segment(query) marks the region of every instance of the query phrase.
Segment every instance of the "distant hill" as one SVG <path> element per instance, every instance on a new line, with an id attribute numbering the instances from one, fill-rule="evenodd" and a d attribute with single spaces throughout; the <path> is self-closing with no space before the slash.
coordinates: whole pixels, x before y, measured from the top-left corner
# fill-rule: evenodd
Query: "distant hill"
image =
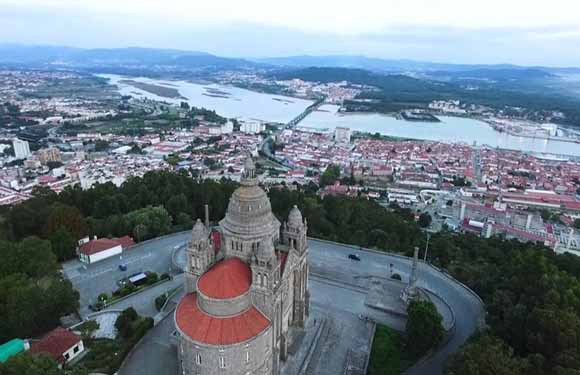
<path id="1" fill-rule="evenodd" d="M 347 68 L 323 67 L 311 67 L 307 68 L 286 71 L 272 72 L 272 76 L 279 80 L 285 80 L 297 78 L 306 81 L 318 82 L 323 83 L 346 81 L 351 83 L 372 86 L 382 89 L 387 90 L 410 93 L 420 92 L 421 93 L 439 91 L 448 86 L 448 84 L 429 80 L 414 78 L 406 75 L 398 74 L 385 74 L 375 73 L 367 70 Z"/>
<path id="2" fill-rule="evenodd" d="M 280 67 L 287 68 L 324 67 L 353 68 L 369 70 L 376 72 L 387 73 L 409 73 L 414 72 L 427 74 L 449 72 L 472 72 L 481 78 L 491 71 L 508 73 L 506 72 L 520 72 L 514 74 L 522 78 L 527 74 L 536 71 L 542 71 L 553 74 L 566 73 L 580 73 L 580 69 L 576 68 L 527 67 L 508 64 L 496 64 L 492 65 L 480 64 L 452 64 L 410 60 L 402 59 L 383 59 L 352 55 L 341 55 L 315 56 L 304 55 L 300 56 L 296 56 L 256 59 L 252 61 L 260 62 Z"/>
<path id="3" fill-rule="evenodd" d="M 509 64 L 487 65 L 449 64 L 399 59 L 382 59 L 356 55 L 296 56 L 269 58 L 232 58 L 213 55 L 206 52 L 134 47 L 107 49 L 86 49 L 57 46 L 0 44 L 0 64 L 23 65 L 38 67 L 68 67 L 110 71 L 124 71 L 145 74 L 149 72 L 197 71 L 202 70 L 235 69 L 254 69 L 283 70 L 313 67 L 362 69 L 381 74 L 403 73 L 442 79 L 452 79 L 522 80 L 532 78 L 546 78 L 551 74 L 580 74 L 580 69 L 570 68 L 524 67 Z"/>
<path id="4" fill-rule="evenodd" d="M 490 68 L 486 69 L 478 69 L 462 71 L 435 71 L 426 73 L 430 77 L 434 77 L 445 78 L 457 80 L 484 80 L 501 81 L 524 80 L 529 80 L 555 78 L 555 75 L 548 71 L 537 68 L 519 68 L 515 69 L 499 68 Z"/>
<path id="5" fill-rule="evenodd" d="M 24 64 L 38 67 L 59 66 L 82 68 L 101 68 L 108 70 L 115 68 L 127 71 L 135 70 L 141 72 L 148 70 L 159 70 L 163 71 L 178 70 L 255 68 L 261 67 L 263 64 L 240 59 L 228 58 L 216 56 L 204 52 L 163 49 L 154 49 L 134 47 L 114 49 L 83 49 L 64 47 L 38 46 L 6 45 L 0 45 L 0 63 L 9 64 Z"/>

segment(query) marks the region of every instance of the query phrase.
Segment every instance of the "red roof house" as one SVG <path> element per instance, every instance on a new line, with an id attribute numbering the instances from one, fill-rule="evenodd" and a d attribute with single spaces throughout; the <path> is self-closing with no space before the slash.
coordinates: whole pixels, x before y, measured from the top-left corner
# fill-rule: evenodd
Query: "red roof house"
<path id="1" fill-rule="evenodd" d="M 128 236 L 110 239 L 106 238 L 88 240 L 88 237 L 79 241 L 79 246 L 77 252 L 81 261 L 89 264 L 101 260 L 108 258 L 112 256 L 121 254 L 123 250 L 127 249 L 135 244 L 132 238 Z"/>
<path id="2" fill-rule="evenodd" d="M 60 327 L 58 327 L 44 336 L 39 341 L 33 342 L 30 349 L 32 353 L 39 354 L 43 353 L 48 355 L 61 364 L 69 361 L 84 351 L 84 346 L 81 337 L 72 332 Z"/>

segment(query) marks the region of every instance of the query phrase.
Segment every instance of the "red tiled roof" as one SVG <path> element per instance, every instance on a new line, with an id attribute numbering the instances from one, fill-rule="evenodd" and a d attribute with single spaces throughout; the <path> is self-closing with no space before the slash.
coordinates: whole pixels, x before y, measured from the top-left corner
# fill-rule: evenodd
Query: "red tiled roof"
<path id="1" fill-rule="evenodd" d="M 270 321 L 258 310 L 254 306 L 242 313 L 232 317 L 219 318 L 207 314 L 199 309 L 197 302 L 197 294 L 193 293 L 187 295 L 182 299 L 175 312 L 175 319 L 177 327 L 192 340 L 201 343 L 212 345 L 229 345 L 244 342 L 257 336 L 266 330 L 270 325 Z"/>
<path id="2" fill-rule="evenodd" d="M 119 238 L 114 239 L 112 239 L 120 244 L 121 244 L 122 248 L 125 249 L 135 245 L 135 243 L 133 239 L 129 236 L 124 236 Z"/>
<path id="3" fill-rule="evenodd" d="M 211 267 L 206 273 L 202 275 L 198 282 L 198 287 L 201 293 L 208 297 L 218 299 L 228 299 L 237 297 L 245 293 L 250 289 L 252 278 L 252 273 L 250 267 L 238 258 L 229 258 L 218 263 Z"/>
<path id="4" fill-rule="evenodd" d="M 36 354 L 45 353 L 49 355 L 58 362 L 63 363 L 64 359 L 63 354 L 81 341 L 81 338 L 77 335 L 61 327 L 59 327 L 45 335 L 42 339 L 37 342 L 33 342 L 31 346 L 31 352 Z"/>
<path id="5" fill-rule="evenodd" d="M 92 240 L 84 244 L 79 247 L 79 252 L 86 255 L 92 255 L 110 249 L 119 245 L 124 249 L 135 245 L 134 241 L 131 237 L 127 236 L 122 236 L 124 237 L 111 239 L 105 238 L 98 239 L 96 240 Z"/>
<path id="6" fill-rule="evenodd" d="M 79 252 L 86 255 L 92 255 L 110 249 L 119 245 L 119 243 L 113 240 L 106 238 L 100 238 L 102 239 L 93 240 L 88 242 L 84 244 L 79 247 Z"/>

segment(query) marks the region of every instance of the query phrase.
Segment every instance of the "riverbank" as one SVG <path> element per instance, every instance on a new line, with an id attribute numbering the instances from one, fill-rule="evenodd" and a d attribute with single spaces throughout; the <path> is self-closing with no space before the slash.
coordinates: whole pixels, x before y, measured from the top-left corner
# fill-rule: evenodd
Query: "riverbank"
<path id="1" fill-rule="evenodd" d="M 163 98 L 174 99 L 188 99 L 181 95 L 178 89 L 172 87 L 168 87 L 147 83 L 124 79 L 119 81 L 120 83 L 132 86 L 136 88 L 158 96 Z"/>

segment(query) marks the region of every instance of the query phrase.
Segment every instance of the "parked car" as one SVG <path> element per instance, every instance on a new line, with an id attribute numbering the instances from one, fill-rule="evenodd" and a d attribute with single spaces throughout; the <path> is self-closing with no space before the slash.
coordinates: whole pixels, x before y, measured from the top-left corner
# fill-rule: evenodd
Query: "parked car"
<path id="1" fill-rule="evenodd" d="M 119 270 L 122 271 L 126 271 L 127 269 L 127 264 L 120 264 L 119 266 Z"/>
<path id="2" fill-rule="evenodd" d="M 354 254 L 349 254 L 348 257 L 349 259 L 357 261 L 360 261 L 361 259 L 358 255 Z"/>

